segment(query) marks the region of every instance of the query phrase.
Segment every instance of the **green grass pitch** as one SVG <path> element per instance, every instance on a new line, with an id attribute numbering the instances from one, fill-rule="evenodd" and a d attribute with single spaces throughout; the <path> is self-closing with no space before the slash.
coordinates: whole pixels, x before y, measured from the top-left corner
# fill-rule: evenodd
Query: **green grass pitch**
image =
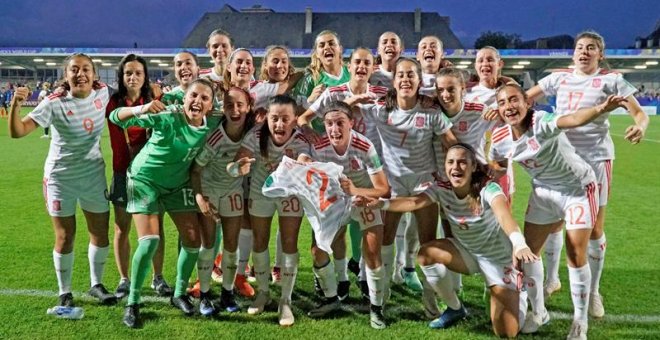
<path id="1" fill-rule="evenodd" d="M 255 317 L 242 312 L 230 315 L 222 312 L 216 319 L 206 319 L 200 316 L 185 317 L 162 299 L 149 299 L 142 310 L 145 321 L 142 330 L 128 330 L 121 322 L 124 303 L 111 307 L 100 306 L 81 294 L 88 290 L 87 235 L 84 220 L 79 213 L 73 285 L 77 304 L 85 309 L 85 318 L 79 321 L 61 320 L 45 314 L 46 309 L 55 304 L 57 287 L 52 262 L 53 232 L 43 202 L 41 184 L 44 160 L 48 149 L 48 140 L 40 139 L 40 129 L 20 140 L 11 140 L 8 135 L 4 117 L 0 122 L 0 261 L 0 338 L 108 338 L 130 338 L 315 339 L 383 338 L 422 339 L 430 338 L 453 339 L 484 339 L 493 337 L 483 297 L 483 284 L 480 277 L 464 277 L 465 303 L 470 313 L 467 320 L 448 330 L 436 331 L 428 329 L 423 315 L 420 297 L 400 286 L 393 287 L 392 298 L 385 310 L 389 326 L 385 331 L 372 330 L 369 326 L 368 308 L 360 303 L 357 286 L 351 286 L 351 297 L 341 312 L 325 320 L 312 320 L 304 315 L 315 304 L 309 251 L 310 229 L 306 221 L 302 226 L 299 246 L 301 261 L 293 299 L 296 324 L 290 328 L 279 328 L 276 309 Z M 616 146 L 613 185 L 606 226 L 608 249 L 601 290 L 605 300 L 606 316 L 603 320 L 590 320 L 589 335 L 590 339 L 660 339 L 660 262 L 657 255 L 660 242 L 655 230 L 660 224 L 660 218 L 656 210 L 660 188 L 660 117 L 653 117 L 644 142 L 634 147 L 623 140 L 622 136 L 631 119 L 625 116 L 613 116 L 611 130 Z M 536 335 L 520 338 L 549 339 L 565 338 L 571 323 L 572 309 L 565 263 L 563 259 L 560 276 L 564 287 L 546 303 L 554 319 Z M 529 190 L 529 180 L 520 168 L 516 168 L 516 192 L 514 202 L 514 215 L 521 224 Z M 166 279 L 174 283 L 176 256 L 176 233 L 170 220 L 166 217 Z M 110 290 L 116 287 L 118 276 L 112 252 L 106 266 L 105 284 Z M 111 166 L 108 133 L 103 136 L 103 148 L 109 175 Z M 146 283 L 143 294 L 148 297 L 154 295 Z M 249 300 L 240 300 L 241 307 L 247 308 Z M 273 296 L 279 296 L 279 288 L 273 287 Z M 132 246 L 136 243 L 133 235 Z"/>

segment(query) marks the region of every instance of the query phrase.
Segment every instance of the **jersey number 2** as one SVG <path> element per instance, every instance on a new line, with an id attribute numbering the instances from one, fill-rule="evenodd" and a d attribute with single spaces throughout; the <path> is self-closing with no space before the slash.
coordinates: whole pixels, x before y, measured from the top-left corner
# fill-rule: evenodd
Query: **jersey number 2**
<path id="1" fill-rule="evenodd" d="M 329 206 L 337 200 L 337 196 L 333 196 L 327 199 L 325 197 L 325 192 L 327 188 L 329 180 L 327 174 L 323 171 L 319 169 L 315 168 L 311 168 L 307 173 L 306 178 L 308 184 L 312 184 L 312 175 L 317 174 L 321 179 L 321 186 L 319 190 L 319 199 L 320 209 L 323 213 Z"/>

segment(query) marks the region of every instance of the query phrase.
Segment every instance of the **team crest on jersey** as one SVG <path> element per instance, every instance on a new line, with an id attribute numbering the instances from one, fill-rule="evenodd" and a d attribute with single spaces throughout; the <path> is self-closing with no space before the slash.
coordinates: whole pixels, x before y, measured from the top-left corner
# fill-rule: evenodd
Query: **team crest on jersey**
<path id="1" fill-rule="evenodd" d="M 419 116 L 415 118 L 415 127 L 418 128 L 423 128 L 425 125 L 426 121 L 425 117 L 421 116 Z"/>
<path id="2" fill-rule="evenodd" d="M 527 144 L 532 151 L 537 151 L 540 147 L 538 143 L 535 138 L 531 137 L 533 138 L 528 139 Z"/>
<path id="3" fill-rule="evenodd" d="M 467 132 L 468 128 L 468 122 L 464 121 L 460 121 L 458 125 L 458 128 L 460 132 Z"/>
<path id="4" fill-rule="evenodd" d="M 98 98 L 94 100 L 94 103 L 97 110 L 101 110 L 103 107 L 102 101 Z"/>
<path id="5" fill-rule="evenodd" d="M 459 217 L 457 223 L 458 221 L 458 227 L 462 230 L 468 230 L 469 228 L 469 227 L 466 221 L 465 217 Z"/>
<path id="6" fill-rule="evenodd" d="M 351 170 L 356 171 L 360 169 L 361 168 L 359 160 L 356 158 L 352 158 L 350 162 Z"/>
<path id="7" fill-rule="evenodd" d="M 73 116 L 74 114 L 71 110 L 67 110 L 69 111 L 65 114 L 68 116 Z"/>
<path id="8" fill-rule="evenodd" d="M 595 88 L 599 88 L 601 85 L 601 80 L 600 78 L 596 78 L 592 80 L 592 87 Z"/>

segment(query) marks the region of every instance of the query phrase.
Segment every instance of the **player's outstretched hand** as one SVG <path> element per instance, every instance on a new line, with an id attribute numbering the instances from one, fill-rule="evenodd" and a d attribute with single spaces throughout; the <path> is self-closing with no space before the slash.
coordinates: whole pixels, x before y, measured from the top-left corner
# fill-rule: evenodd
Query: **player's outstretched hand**
<path id="1" fill-rule="evenodd" d="M 146 113 L 156 113 L 160 112 L 164 110 L 166 106 L 159 100 L 154 100 L 142 106 L 141 113 L 145 114 Z"/>
<path id="2" fill-rule="evenodd" d="M 524 247 L 519 249 L 516 249 L 513 255 L 513 263 L 516 268 L 520 270 L 523 263 L 530 263 L 535 262 L 539 260 L 537 256 L 533 253 L 529 247 Z"/>
<path id="3" fill-rule="evenodd" d="M 375 103 L 378 97 L 375 94 L 371 93 L 365 93 L 361 94 L 355 95 L 345 99 L 344 102 L 350 106 L 352 106 L 360 104 L 370 104 Z"/>

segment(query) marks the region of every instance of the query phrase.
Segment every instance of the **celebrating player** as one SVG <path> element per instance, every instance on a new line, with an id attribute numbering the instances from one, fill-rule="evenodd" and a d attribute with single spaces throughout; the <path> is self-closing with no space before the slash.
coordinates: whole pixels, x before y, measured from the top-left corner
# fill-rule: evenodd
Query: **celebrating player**
<path id="1" fill-rule="evenodd" d="M 371 201 L 371 207 L 401 212 L 417 210 L 423 207 L 440 203 L 449 222 L 452 234 L 450 238 L 433 240 L 424 244 L 419 252 L 418 259 L 428 282 L 449 307 L 440 316 L 428 325 L 432 328 L 447 328 L 466 317 L 468 313 L 459 299 L 448 271 L 470 274 L 479 273 L 483 275 L 491 294 L 491 309 L 490 316 L 496 336 L 511 338 L 517 336 L 526 311 L 525 294 L 520 294 L 521 274 L 518 269 L 520 264 L 536 261 L 537 257 L 532 253 L 510 211 L 504 193 L 496 183 L 486 181 L 486 174 L 479 165 L 476 152 L 467 144 L 459 143 L 450 147 L 446 155 L 444 169 L 448 182 L 438 181 L 423 192 L 413 197 L 399 197 L 389 200 Z"/>
<path id="2" fill-rule="evenodd" d="M 112 149 L 113 165 L 113 177 L 108 199 L 113 203 L 115 219 L 114 224 L 115 231 L 114 242 L 115 259 L 120 276 L 120 281 L 115 294 L 118 298 L 122 298 L 129 294 L 130 284 L 128 276 L 130 249 L 129 237 L 131 222 L 131 215 L 126 212 L 127 199 L 126 178 L 130 162 L 138 153 L 147 142 L 147 130 L 137 126 L 130 127 L 125 130 L 114 124 L 108 124 Z M 113 94 L 106 108 L 106 118 L 109 119 L 110 113 L 119 107 L 131 107 L 145 104 L 151 101 L 153 97 L 148 76 L 146 61 L 141 57 L 134 54 L 130 54 L 122 58 L 118 68 L 117 75 L 119 84 L 117 93 Z M 153 260 L 154 276 L 151 287 L 161 296 L 168 296 L 172 294 L 172 290 L 163 278 L 164 238 L 161 218 L 161 240 Z"/>
<path id="3" fill-rule="evenodd" d="M 221 29 L 216 29 L 210 33 L 206 45 L 208 53 L 211 58 L 214 65 L 212 68 L 199 70 L 199 77 L 209 79 L 218 86 L 222 84 L 224 71 L 228 57 L 232 53 L 234 46 L 233 39 L 229 33 Z"/>
<path id="4" fill-rule="evenodd" d="M 423 37 L 420 41 L 419 40 L 416 58 L 419 63 L 420 63 L 422 71 L 422 76 L 419 90 L 421 94 L 433 97 L 436 95 L 435 90 L 436 73 L 442 68 L 451 66 L 453 64 L 447 60 L 443 59 L 444 55 L 443 44 L 441 40 L 436 36 L 431 35 Z"/>
<path id="5" fill-rule="evenodd" d="M 600 63 L 604 58 L 605 45 L 603 37 L 592 31 L 586 31 L 576 36 L 573 57 L 575 69 L 555 72 L 540 80 L 538 85 L 528 91 L 529 98 L 533 100 L 542 96 L 557 95 L 557 114 L 562 115 L 571 113 L 580 109 L 600 105 L 612 94 L 625 97 L 624 106 L 635 122 L 625 130 L 625 139 L 634 144 L 641 142 L 650 120 L 643 111 L 634 95 L 636 88 L 625 80 L 621 74 L 600 68 Z M 588 258 L 592 276 L 589 314 L 597 318 L 603 317 L 605 311 L 599 289 L 600 279 L 603 271 L 606 242 L 604 231 L 605 216 L 612 176 L 612 165 L 614 158 L 614 146 L 609 133 L 608 114 L 604 114 L 583 127 L 566 130 L 566 136 L 578 154 L 589 163 L 597 177 L 599 193 L 599 210 L 590 238 L 588 249 Z M 544 290 L 548 296 L 561 287 L 558 276 L 559 258 L 563 241 L 560 227 L 549 238 L 546 247 L 546 257 L 548 261 L 548 275 Z"/>
<path id="6" fill-rule="evenodd" d="M 281 199 L 266 198 L 262 193 L 261 189 L 268 175 L 275 170 L 284 155 L 293 158 L 310 154 L 310 146 L 302 134 L 296 131 L 295 100 L 286 95 L 277 95 L 270 99 L 265 123 L 254 128 L 244 139 L 234 161 L 227 166 L 228 173 L 234 177 L 251 175 L 249 210 L 254 239 L 253 252 L 254 269 L 258 287 L 258 294 L 248 310 L 248 314 L 260 314 L 271 301 L 269 290 L 270 264 L 269 247 L 270 229 L 273 216 L 277 211 L 283 251 L 282 268 L 282 292 L 279 304 L 279 325 L 290 326 L 294 324 L 294 316 L 291 307 L 291 298 L 299 261 L 299 255 L 297 246 L 298 234 L 302 218 L 302 208 L 298 199 L 293 196 Z"/>
<path id="7" fill-rule="evenodd" d="M 396 62 L 404 49 L 404 45 L 402 40 L 396 33 L 388 31 L 383 33 L 379 38 L 377 51 L 376 63 L 377 67 L 369 79 L 370 84 L 385 87 L 391 90 L 392 84 L 393 74 Z"/>
<path id="8" fill-rule="evenodd" d="M 167 211 L 177 227 L 182 244 L 177 265 L 177 280 L 171 303 L 187 315 L 194 314 L 194 307 L 186 291 L 189 278 L 196 264 L 201 243 L 199 232 L 200 222 L 197 215 L 197 207 L 190 183 L 189 168 L 200 149 L 208 131 L 206 116 L 212 109 L 214 94 L 214 84 L 205 79 L 192 80 L 187 88 L 183 105 L 173 105 L 165 107 L 160 101 L 153 101 L 145 105 L 117 109 L 111 113 L 110 120 L 124 128 L 135 126 L 152 129 L 152 134 L 146 145 L 134 159 L 129 169 L 128 184 L 128 199 L 127 212 L 133 214 L 138 234 L 138 246 L 133 257 L 130 291 L 123 321 L 128 327 L 137 327 L 140 323 L 139 305 L 140 301 L 140 290 L 159 242 L 160 227 L 159 216 L 161 210 Z M 200 308 L 201 314 L 210 315 L 217 310 L 211 297 L 206 295 L 201 297 Z"/>
<path id="9" fill-rule="evenodd" d="M 166 105 L 178 104 L 181 105 L 183 104 L 186 91 L 193 81 L 197 79 L 199 75 L 199 66 L 197 56 L 193 53 L 189 51 L 183 51 L 176 54 L 173 60 L 173 69 L 175 77 L 179 85 L 163 95 L 161 99 L 162 103 Z"/>
<path id="10" fill-rule="evenodd" d="M 529 174 L 532 179 L 532 189 L 525 218 L 525 238 L 534 254 L 538 256 L 550 232 L 565 222 L 566 228 L 568 266 L 574 310 L 574 318 L 568 339 L 586 339 L 587 327 L 587 306 L 589 299 L 591 275 L 587 258 L 587 243 L 596 220 L 598 195 L 595 176 L 591 167 L 577 154 L 562 132 L 567 129 L 582 126 L 596 119 L 601 115 L 623 105 L 626 99 L 620 96 L 609 96 L 605 102 L 593 108 L 586 108 L 573 113 L 557 115 L 541 111 L 530 110 L 525 92 L 517 85 L 508 83 L 497 91 L 497 100 L 500 117 L 507 125 L 494 130 L 489 159 L 506 168 L 508 157 L 519 163 Z M 544 305 L 544 296 L 540 288 L 543 278 L 543 267 L 540 261 L 524 265 L 525 279 L 532 309 L 526 318 L 522 333 L 532 333 L 550 320 Z"/>
<path id="11" fill-rule="evenodd" d="M 96 82 L 97 74 L 91 58 L 84 54 L 76 53 L 66 58 L 64 65 L 67 94 L 54 94 L 41 101 L 37 107 L 24 118 L 20 120 L 20 109 L 29 96 L 29 90 L 25 87 L 17 88 L 12 99 L 8 120 L 9 124 L 9 135 L 13 138 L 21 138 L 31 133 L 38 127 L 52 127 L 51 134 L 52 138 L 44 169 L 43 192 L 55 235 L 55 242 L 52 255 L 59 289 L 59 306 L 73 306 L 72 282 L 74 254 L 73 250 L 76 227 L 76 203 L 79 202 L 87 223 L 90 239 L 88 250 L 91 286 L 89 294 L 105 304 L 115 304 L 117 299 L 113 294 L 109 293 L 102 283 L 103 272 L 109 249 L 108 231 L 109 209 L 104 193 L 106 189 L 105 166 L 100 147 L 100 138 L 105 124 L 104 111 L 109 99 L 107 86 Z"/>

